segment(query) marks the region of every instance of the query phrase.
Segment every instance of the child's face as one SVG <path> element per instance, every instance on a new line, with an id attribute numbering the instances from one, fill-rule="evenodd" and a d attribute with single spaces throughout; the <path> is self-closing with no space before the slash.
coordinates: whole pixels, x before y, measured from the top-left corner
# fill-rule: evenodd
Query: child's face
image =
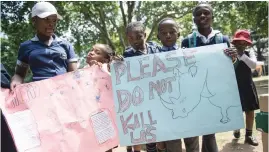
<path id="1" fill-rule="evenodd" d="M 175 45 L 176 42 L 179 36 L 178 28 L 177 27 L 175 22 L 171 20 L 167 20 L 165 21 L 159 25 L 158 33 L 158 37 L 161 42 L 164 46 L 169 47 Z"/>
<path id="2" fill-rule="evenodd" d="M 86 61 L 89 65 L 91 60 L 92 61 L 95 60 L 95 61 L 103 63 L 107 63 L 108 61 L 108 55 L 105 51 L 104 52 L 105 48 L 104 46 L 100 44 L 97 44 L 93 46 L 92 50 L 88 53 Z"/>
<path id="3" fill-rule="evenodd" d="M 213 18 L 212 14 L 209 8 L 205 6 L 207 5 L 206 4 L 202 4 L 197 10 L 194 14 L 194 21 L 198 28 L 210 28 L 211 26 L 211 25 Z"/>
<path id="4" fill-rule="evenodd" d="M 145 40 L 146 34 L 144 31 L 133 29 L 135 30 L 132 30 L 127 33 L 127 37 L 128 41 L 132 47 L 136 50 L 140 50 L 144 48 L 145 44 Z"/>
<path id="5" fill-rule="evenodd" d="M 239 51 L 241 51 L 241 52 L 245 50 L 248 45 L 249 44 L 245 41 L 241 40 L 237 40 L 233 42 L 234 47 Z"/>
<path id="6" fill-rule="evenodd" d="M 49 37 L 53 35 L 54 31 L 55 30 L 58 19 L 57 20 L 57 15 L 51 15 L 45 18 L 41 18 L 37 17 L 33 19 L 33 23 L 37 31 L 37 34 L 41 34 L 40 35 Z"/>

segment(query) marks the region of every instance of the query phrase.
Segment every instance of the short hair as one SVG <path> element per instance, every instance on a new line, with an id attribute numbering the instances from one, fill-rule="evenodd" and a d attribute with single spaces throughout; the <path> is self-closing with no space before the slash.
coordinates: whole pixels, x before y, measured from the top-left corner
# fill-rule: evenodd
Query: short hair
<path id="1" fill-rule="evenodd" d="M 159 22 L 157 27 L 159 32 L 159 28 L 162 23 L 168 20 L 174 21 L 176 25 L 177 30 L 179 30 L 179 27 L 177 23 L 173 18 L 168 17 L 164 18 Z"/>
<path id="2" fill-rule="evenodd" d="M 204 1 L 200 2 L 199 2 L 197 6 L 195 7 L 192 14 L 193 14 L 194 17 L 196 15 L 194 14 L 198 11 L 197 10 L 201 8 L 201 6 L 202 4 L 204 8 L 205 7 L 209 9 L 212 15 L 213 15 L 213 9 L 211 5 L 207 2 L 202 2 Z"/>
<path id="3" fill-rule="evenodd" d="M 109 56 L 114 56 L 115 54 L 114 50 L 108 45 L 106 44 L 98 44 L 104 46 L 104 50 L 107 54 Z"/>
<path id="4" fill-rule="evenodd" d="M 137 29 L 143 31 L 144 33 L 146 29 L 142 22 L 138 21 L 134 22 L 132 22 L 127 25 L 126 29 L 126 33 L 127 35 L 129 31 L 134 29 L 137 28 Z"/>

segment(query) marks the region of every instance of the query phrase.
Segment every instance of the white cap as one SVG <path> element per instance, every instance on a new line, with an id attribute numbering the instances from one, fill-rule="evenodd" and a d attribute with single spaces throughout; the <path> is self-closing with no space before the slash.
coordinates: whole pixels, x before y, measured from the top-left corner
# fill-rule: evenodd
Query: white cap
<path id="1" fill-rule="evenodd" d="M 38 16 L 40 18 L 45 18 L 51 15 L 55 15 L 53 14 L 57 15 L 58 20 L 59 19 L 63 19 L 61 18 L 63 17 L 58 14 L 56 9 L 51 3 L 47 2 L 40 2 L 36 3 L 32 9 L 32 17 Z"/>

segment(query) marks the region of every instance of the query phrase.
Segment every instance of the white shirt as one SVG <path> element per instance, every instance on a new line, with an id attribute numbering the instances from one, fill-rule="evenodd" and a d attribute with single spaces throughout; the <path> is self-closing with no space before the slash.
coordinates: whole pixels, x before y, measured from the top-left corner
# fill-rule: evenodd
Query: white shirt
<path id="1" fill-rule="evenodd" d="M 221 33 L 220 32 L 219 30 L 213 30 L 213 28 L 211 28 L 211 33 L 206 37 L 200 33 L 199 32 L 197 29 L 197 36 L 200 37 L 203 43 L 206 44 L 210 43 L 210 39 L 216 35 L 217 33 Z"/>
<path id="2" fill-rule="evenodd" d="M 255 52 L 251 49 L 249 52 L 249 57 L 245 54 L 241 55 L 243 56 L 238 56 L 238 58 L 239 60 L 244 62 L 250 69 L 255 69 L 257 64 L 257 60 L 255 54 Z"/>

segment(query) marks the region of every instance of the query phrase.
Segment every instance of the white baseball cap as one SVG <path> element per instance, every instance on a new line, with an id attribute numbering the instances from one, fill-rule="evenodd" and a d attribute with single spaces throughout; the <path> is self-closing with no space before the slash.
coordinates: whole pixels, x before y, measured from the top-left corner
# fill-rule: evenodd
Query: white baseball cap
<path id="1" fill-rule="evenodd" d="M 57 15 L 58 20 L 59 19 L 62 19 L 62 16 L 58 14 L 57 10 L 56 9 L 51 3 L 47 2 L 40 2 L 36 3 L 32 9 L 32 17 L 38 16 L 40 18 L 45 18 L 51 15 L 55 15 L 53 14 Z"/>

